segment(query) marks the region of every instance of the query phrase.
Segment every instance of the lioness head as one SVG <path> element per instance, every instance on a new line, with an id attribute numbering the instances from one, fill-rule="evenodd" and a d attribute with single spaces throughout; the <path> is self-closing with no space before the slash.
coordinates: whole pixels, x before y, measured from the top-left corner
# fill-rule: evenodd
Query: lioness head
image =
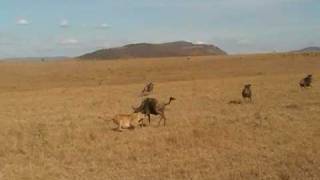
<path id="1" fill-rule="evenodd" d="M 133 113 L 132 116 L 132 123 L 135 125 L 140 125 L 141 126 L 143 124 L 144 116 L 142 113 Z"/>

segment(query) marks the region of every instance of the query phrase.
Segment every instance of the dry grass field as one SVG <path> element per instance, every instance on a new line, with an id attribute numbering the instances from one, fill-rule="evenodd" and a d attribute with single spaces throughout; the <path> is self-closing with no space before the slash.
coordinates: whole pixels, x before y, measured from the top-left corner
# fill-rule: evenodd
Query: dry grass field
<path id="1" fill-rule="evenodd" d="M 285 180 L 320 179 L 320 81 L 320 54 L 263 54 L 257 55 L 204 57 L 151 59 L 112 61 L 69 61 L 35 62 L 0 62 L 0 180 L 123 180 L 136 180 L 164 179 L 178 180 L 193 179 L 241 180 L 274 179 Z M 153 96 L 166 101 L 171 95 L 177 99 L 167 109 L 167 127 L 157 125 L 159 117 L 153 116 L 151 126 L 118 132 L 112 130 L 115 126 L 108 118 L 118 113 L 132 113 L 131 106 L 139 104 L 142 98 L 137 95 L 150 80 L 156 84 Z M 253 103 L 235 104 L 227 104 L 232 100 L 241 100 L 241 90 L 245 83 L 252 83 Z M 314 83 L 312 88 L 303 90 L 299 88 L 298 83 L 308 73 L 314 74 Z"/>

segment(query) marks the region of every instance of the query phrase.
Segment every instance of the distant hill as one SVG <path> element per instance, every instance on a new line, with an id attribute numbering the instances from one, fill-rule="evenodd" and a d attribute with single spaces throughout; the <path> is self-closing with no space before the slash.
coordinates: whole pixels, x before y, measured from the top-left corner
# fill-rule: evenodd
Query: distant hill
<path id="1" fill-rule="evenodd" d="M 194 44 L 189 42 L 181 41 L 166 43 L 158 44 L 151 44 L 147 43 L 131 44 L 121 47 L 116 48 L 104 49 L 83 55 L 78 58 L 83 59 L 110 59 L 131 58 L 140 58 L 163 57 L 169 57 L 188 56 L 192 56 L 215 55 L 226 55 L 226 52 L 217 47 L 213 45 L 203 44 Z"/>
<path id="2" fill-rule="evenodd" d="M 302 52 L 300 53 L 305 52 L 320 52 L 320 47 L 309 47 L 299 50 L 293 51 L 296 52 Z"/>

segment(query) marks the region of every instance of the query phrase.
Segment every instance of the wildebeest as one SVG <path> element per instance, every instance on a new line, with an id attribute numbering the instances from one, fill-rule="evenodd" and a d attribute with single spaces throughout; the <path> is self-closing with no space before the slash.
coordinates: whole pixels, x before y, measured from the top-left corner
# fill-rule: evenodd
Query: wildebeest
<path id="1" fill-rule="evenodd" d="M 166 106 L 170 104 L 172 102 L 170 101 L 177 100 L 173 97 L 170 97 L 168 102 L 167 103 L 163 102 L 159 102 L 157 99 L 153 98 L 147 98 L 143 100 L 139 107 L 135 108 L 134 106 L 133 109 L 135 113 L 140 112 L 148 117 L 149 124 L 150 126 L 150 115 L 160 115 L 160 117 L 159 126 L 163 118 L 164 122 L 164 127 L 166 123 L 165 110 Z"/>
<path id="2" fill-rule="evenodd" d="M 311 87 L 312 79 L 312 74 L 310 74 L 308 75 L 299 82 L 300 87 L 302 88 Z"/>
<path id="3" fill-rule="evenodd" d="M 113 122 L 119 126 L 116 128 L 118 131 L 122 131 L 122 129 L 134 129 L 135 126 L 140 125 L 141 128 L 143 120 L 144 119 L 144 115 L 140 113 L 134 113 L 130 114 L 119 114 L 115 115 L 112 119 Z"/>
<path id="4" fill-rule="evenodd" d="M 252 101 L 252 97 L 251 84 L 246 84 L 244 87 L 243 91 L 242 89 L 242 97 L 245 99 L 250 99 L 248 100 Z"/>

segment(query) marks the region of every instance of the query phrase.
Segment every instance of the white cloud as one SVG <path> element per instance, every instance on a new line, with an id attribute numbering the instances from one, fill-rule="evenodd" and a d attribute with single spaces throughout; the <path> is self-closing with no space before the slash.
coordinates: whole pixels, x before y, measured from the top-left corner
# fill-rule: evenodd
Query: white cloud
<path id="1" fill-rule="evenodd" d="M 60 27 L 67 28 L 65 27 L 69 27 L 69 24 L 68 20 L 64 19 L 60 22 Z"/>
<path id="2" fill-rule="evenodd" d="M 21 25 L 29 25 L 30 23 L 28 20 L 21 18 L 22 19 L 18 19 L 16 23 L 16 24 Z"/>
<path id="3" fill-rule="evenodd" d="M 59 44 L 66 45 L 78 44 L 80 42 L 76 39 L 72 38 L 66 38 L 68 39 L 64 39 L 59 42 Z"/>
<path id="4" fill-rule="evenodd" d="M 104 23 L 100 25 L 99 28 L 106 29 L 111 28 L 111 25 Z"/>

